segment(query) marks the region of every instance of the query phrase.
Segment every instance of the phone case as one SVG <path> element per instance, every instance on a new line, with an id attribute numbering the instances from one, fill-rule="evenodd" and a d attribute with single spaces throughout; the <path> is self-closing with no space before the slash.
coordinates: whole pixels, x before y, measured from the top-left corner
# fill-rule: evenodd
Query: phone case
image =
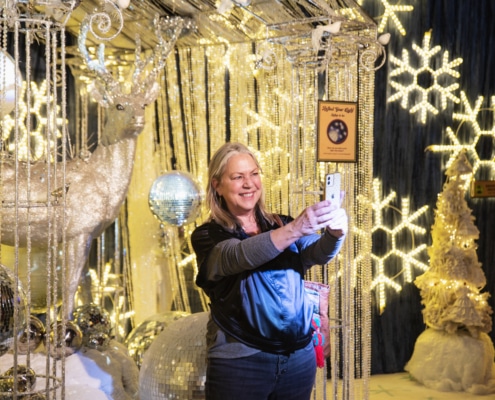
<path id="1" fill-rule="evenodd" d="M 332 173 L 326 175 L 325 184 L 325 199 L 330 200 L 333 202 L 336 202 L 340 204 L 341 179 L 340 173 Z"/>

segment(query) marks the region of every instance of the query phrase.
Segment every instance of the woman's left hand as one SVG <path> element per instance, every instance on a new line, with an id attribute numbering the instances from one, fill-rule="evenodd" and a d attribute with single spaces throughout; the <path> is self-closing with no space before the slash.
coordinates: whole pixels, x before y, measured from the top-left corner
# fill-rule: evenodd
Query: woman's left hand
<path id="1" fill-rule="evenodd" d="M 337 238 L 339 238 L 347 234 L 348 228 L 348 218 L 347 214 L 345 210 L 341 208 L 338 208 L 330 212 L 330 219 L 328 224 L 326 227 L 328 233 Z"/>
<path id="2" fill-rule="evenodd" d="M 347 234 L 348 228 L 348 217 L 346 211 L 339 206 L 330 212 L 330 218 L 328 223 L 326 227 L 327 231 L 334 237 L 339 238 Z M 345 194 L 344 190 L 341 193 L 340 203 L 342 204 Z"/>

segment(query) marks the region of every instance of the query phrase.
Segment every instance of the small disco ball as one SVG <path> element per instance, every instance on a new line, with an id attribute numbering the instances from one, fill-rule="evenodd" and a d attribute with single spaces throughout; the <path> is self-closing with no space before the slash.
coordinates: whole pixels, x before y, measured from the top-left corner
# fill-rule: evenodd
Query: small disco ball
<path id="1" fill-rule="evenodd" d="M 108 348 L 110 341 L 110 337 L 107 333 L 95 331 L 91 332 L 88 336 L 84 338 L 84 343 L 87 347 L 102 351 Z"/>
<path id="2" fill-rule="evenodd" d="M 128 350 L 129 354 L 140 368 L 142 364 L 144 354 L 159 334 L 168 326 L 179 319 L 191 314 L 187 312 L 177 311 L 171 311 L 161 314 L 156 314 L 146 319 L 133 329 L 128 335 L 124 343 Z"/>
<path id="3" fill-rule="evenodd" d="M 198 185 L 190 174 L 185 172 L 173 171 L 160 176 L 153 182 L 149 195 L 149 206 L 152 212 L 161 222 L 176 226 L 180 226 L 192 222 L 198 217 L 202 200 L 203 200 L 203 194 Z"/>
<path id="4" fill-rule="evenodd" d="M 19 336 L 22 332 L 26 322 L 26 297 L 19 280 L 16 296 L 15 285 L 16 280 L 12 271 L 8 268 L 0 264 L 0 356 L 3 355 L 13 347 L 14 341 L 14 336 Z M 18 311 L 17 326 L 14 326 L 14 316 L 16 307 Z"/>
<path id="5" fill-rule="evenodd" d="M 74 321 L 81 329 L 83 336 L 83 343 L 87 345 L 90 336 L 96 333 L 101 333 L 109 335 L 111 331 L 111 322 L 109 313 L 102 307 L 95 304 L 86 304 L 76 308 L 73 313 Z"/>
<path id="6" fill-rule="evenodd" d="M 139 377 L 139 391 L 141 400 L 174 399 L 204 399 L 204 393 L 206 377 L 206 330 L 209 312 L 193 313 L 176 321 L 164 329 L 153 342 L 144 355 Z"/>
<path id="7" fill-rule="evenodd" d="M 40 345 L 43 341 L 46 334 L 46 330 L 42 321 L 31 314 L 29 323 L 24 329 L 18 339 L 17 345 L 17 349 L 20 354 L 26 354 L 34 352 Z"/>

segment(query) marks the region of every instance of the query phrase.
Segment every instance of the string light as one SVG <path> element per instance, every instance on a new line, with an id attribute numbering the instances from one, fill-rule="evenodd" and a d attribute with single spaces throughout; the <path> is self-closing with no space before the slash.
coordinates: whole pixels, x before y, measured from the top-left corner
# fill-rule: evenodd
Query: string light
<path id="1" fill-rule="evenodd" d="M 54 104 L 54 100 L 52 95 L 47 94 L 47 84 L 45 80 L 39 85 L 35 82 L 31 80 L 30 85 L 31 96 L 29 100 L 30 104 L 29 110 L 30 114 L 28 117 L 28 107 L 26 99 L 27 84 L 23 81 L 21 94 L 18 104 L 18 113 L 19 121 L 25 122 L 27 118 L 31 118 L 32 122 L 29 126 L 30 128 L 28 133 L 28 124 L 22 123 L 18 124 L 19 131 L 18 150 L 17 148 L 18 159 L 22 161 L 33 161 L 40 160 L 47 156 L 47 137 L 54 137 L 59 138 L 63 135 L 60 129 L 63 125 L 63 118 L 55 117 L 60 114 L 60 105 Z M 7 142 L 9 137 L 14 137 L 15 133 L 15 116 L 7 115 L 3 119 L 2 129 L 3 135 L 3 140 Z M 8 145 L 7 150 L 12 153 L 16 152 L 16 143 L 12 140 Z M 46 114 L 46 110 L 53 110 L 57 110 L 51 113 L 52 122 L 49 118 Z M 55 131 L 50 135 L 46 134 L 47 125 Z M 54 149 L 55 143 L 50 143 L 50 149 Z M 30 135 L 30 139 L 28 142 L 28 135 Z"/>
<path id="2" fill-rule="evenodd" d="M 479 113 L 487 109 L 482 107 L 484 99 L 483 95 L 478 97 L 472 107 L 465 92 L 461 90 L 460 97 L 462 107 L 464 111 L 461 113 L 453 113 L 452 119 L 460 122 L 456 131 L 449 127 L 446 128 L 446 134 L 451 143 L 448 145 L 431 145 L 426 149 L 435 152 L 450 152 L 450 157 L 446 164 L 446 170 L 450 167 L 461 151 L 465 150 L 470 157 L 470 161 L 472 165 L 473 177 L 480 168 L 485 167 L 491 174 L 491 176 L 495 176 L 495 159 L 493 158 L 482 160 L 478 152 L 478 144 L 482 136 L 490 136 L 495 140 L 495 123 L 488 129 L 485 130 L 481 128 L 478 119 Z M 467 137 L 465 142 L 456 135 L 464 123 L 470 128 L 471 135 Z M 492 108 L 489 109 L 493 112 L 495 105 L 495 97 L 491 97 Z M 465 184 L 469 185 L 469 181 Z"/>
<path id="3" fill-rule="evenodd" d="M 396 13 L 401 12 L 411 12 L 415 8 L 411 5 L 392 5 L 386 0 L 380 0 L 385 8 L 384 14 L 378 27 L 378 32 L 384 32 L 384 31 L 389 19 L 391 19 L 394 24 L 401 34 L 401 35 L 406 36 L 406 31 L 399 19 Z"/>
<path id="4" fill-rule="evenodd" d="M 410 214 L 410 203 L 408 199 L 402 199 L 400 211 L 390 203 L 396 198 L 396 193 L 392 191 L 385 198 L 381 198 L 382 187 L 380 180 L 374 178 L 373 185 L 373 193 L 372 206 L 374 219 L 372 229 L 372 234 L 376 234 L 381 231 L 385 233 L 387 238 L 386 243 L 391 244 L 384 255 L 371 254 L 375 269 L 375 275 L 371 283 L 371 289 L 376 290 L 380 312 L 384 311 L 386 304 L 386 287 L 389 287 L 398 292 L 402 289 L 402 285 L 395 281 L 395 278 L 400 275 L 404 276 L 403 281 L 409 283 L 414 280 L 413 267 L 422 271 L 426 271 L 429 266 L 417 259 L 428 247 L 423 243 L 416 246 L 414 242 L 415 235 L 419 234 L 421 235 L 427 232 L 425 228 L 418 225 L 414 222 L 420 217 L 425 214 L 429 207 L 425 206 Z M 393 227 L 388 226 L 384 221 L 383 214 L 387 209 L 391 209 L 400 214 L 401 218 L 400 222 Z M 402 268 L 400 272 L 391 277 L 387 276 L 385 265 L 392 260 L 398 260 L 402 263 Z M 412 239 L 409 249 L 406 249 L 406 244 L 398 241 L 398 238 L 405 232 L 409 232 Z M 356 234 L 363 235 L 367 234 L 356 229 Z"/>
<path id="5" fill-rule="evenodd" d="M 411 5 L 400 5 L 398 4 L 392 5 L 386 0 L 380 0 L 383 5 L 385 9 L 384 13 L 381 19 L 380 25 L 378 27 L 378 32 L 384 32 L 386 26 L 389 19 L 391 19 L 394 24 L 401 34 L 401 35 L 405 36 L 406 32 L 396 13 L 401 12 L 412 12 L 415 8 Z M 365 0 L 359 0 L 358 5 L 362 6 Z"/>
<path id="6" fill-rule="evenodd" d="M 391 80 L 390 84 L 397 92 L 388 98 L 388 102 L 393 102 L 400 99 L 402 108 L 407 109 L 413 94 L 417 92 L 419 101 L 412 106 L 409 111 L 412 114 L 419 112 L 419 118 L 421 123 L 425 123 L 428 112 L 434 115 L 438 114 L 439 110 L 430 102 L 431 94 L 436 94 L 440 95 L 440 106 L 441 110 L 445 110 L 448 100 L 457 104 L 460 100 L 453 92 L 459 88 L 459 84 L 455 82 L 447 86 L 442 86 L 441 82 L 446 75 L 455 78 L 460 78 L 460 73 L 454 69 L 463 62 L 462 58 L 457 58 L 449 62 L 449 51 L 444 51 L 442 58 L 442 63 L 439 69 L 430 66 L 435 55 L 441 51 L 441 46 L 430 47 L 431 36 L 431 32 L 426 32 L 423 39 L 422 48 L 413 43 L 412 48 L 418 55 L 420 60 L 418 68 L 411 66 L 409 52 L 404 48 L 402 52 L 402 59 L 398 59 L 391 54 L 390 59 L 391 63 L 398 66 L 389 73 L 391 78 L 406 74 L 411 75 L 412 79 L 403 83 Z M 428 82 L 429 78 L 431 78 L 431 82 Z M 427 79 L 423 79 L 426 75 Z"/>

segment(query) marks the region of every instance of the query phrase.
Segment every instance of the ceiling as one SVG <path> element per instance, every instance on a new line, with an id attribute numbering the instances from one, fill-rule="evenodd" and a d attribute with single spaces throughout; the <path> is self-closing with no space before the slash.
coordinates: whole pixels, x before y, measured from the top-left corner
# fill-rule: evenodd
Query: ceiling
<path id="1" fill-rule="evenodd" d="M 143 48 L 152 48 L 158 43 L 153 26 L 153 20 L 157 15 L 162 19 L 177 17 L 183 17 L 188 24 L 177 41 L 176 46 L 190 46 L 248 42 L 270 38 L 283 38 L 308 35 L 315 26 L 328 24 L 330 16 L 332 21 L 342 21 L 341 34 L 345 35 L 374 25 L 373 21 L 351 0 L 238 0 L 234 2 L 230 0 L 220 0 L 216 2 L 212 0 L 131 0 L 129 6 L 122 11 L 124 22 L 121 32 L 108 42 L 108 47 L 124 50 L 134 50 L 136 42 L 136 35 L 139 35 Z M 113 12 L 112 2 L 102 3 L 97 0 L 83 0 L 73 10 L 65 26 L 68 31 L 76 37 L 79 33 L 81 22 L 87 16 L 103 10 Z M 95 44 L 99 41 L 89 38 Z M 118 17 L 114 11 L 113 16 Z"/>

